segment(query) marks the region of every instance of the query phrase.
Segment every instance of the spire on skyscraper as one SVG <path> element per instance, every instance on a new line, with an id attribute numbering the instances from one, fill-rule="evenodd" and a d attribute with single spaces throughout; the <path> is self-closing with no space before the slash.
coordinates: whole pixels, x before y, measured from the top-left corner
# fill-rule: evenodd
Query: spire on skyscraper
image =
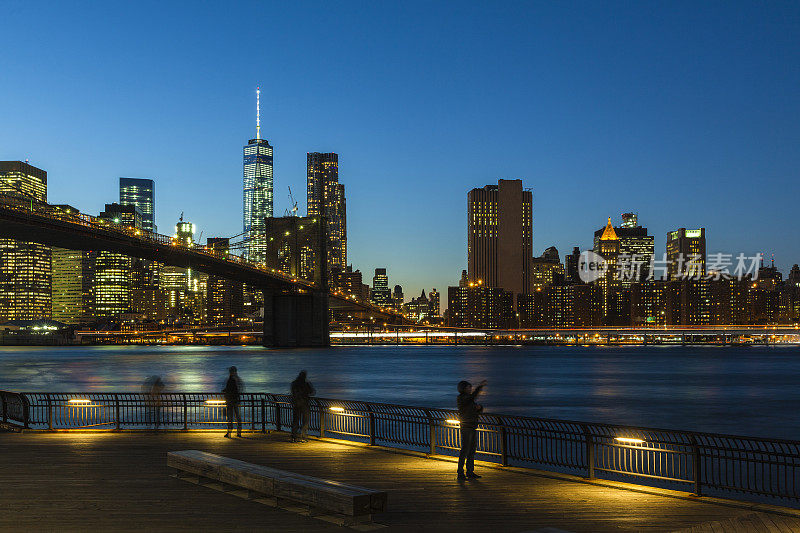
<path id="1" fill-rule="evenodd" d="M 260 87 L 257 87 L 257 122 L 256 120 L 257 125 L 257 129 L 256 140 L 260 140 Z"/>

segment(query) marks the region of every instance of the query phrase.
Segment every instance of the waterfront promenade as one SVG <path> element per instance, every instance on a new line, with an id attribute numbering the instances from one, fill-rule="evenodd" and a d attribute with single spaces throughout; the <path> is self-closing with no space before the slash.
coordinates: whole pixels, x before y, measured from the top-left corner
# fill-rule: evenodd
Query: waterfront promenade
<path id="1" fill-rule="evenodd" d="M 233 531 L 344 531 L 348 530 L 296 512 L 273 508 L 171 477 L 165 454 L 172 450 L 197 449 L 281 469 L 387 491 L 389 495 L 388 512 L 375 516 L 375 523 L 387 526 L 379 531 L 439 531 L 468 530 L 500 532 L 509 531 L 800 531 L 800 512 L 766 512 L 770 507 L 688 496 L 656 489 L 628 490 L 609 482 L 587 483 L 566 476 L 496 467 L 480 469 L 483 479 L 465 483 L 456 482 L 452 461 L 428 459 L 419 454 L 328 440 L 313 440 L 305 445 L 291 445 L 285 433 L 246 434 L 244 439 L 224 440 L 220 432 L 1 432 L 3 488 L 0 492 L 1 530 L 116 531 Z"/>

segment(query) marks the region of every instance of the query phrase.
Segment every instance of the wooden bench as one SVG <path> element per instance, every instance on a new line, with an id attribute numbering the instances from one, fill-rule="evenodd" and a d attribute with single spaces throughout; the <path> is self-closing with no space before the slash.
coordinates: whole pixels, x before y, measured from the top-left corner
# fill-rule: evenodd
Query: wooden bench
<path id="1" fill-rule="evenodd" d="M 275 504 L 280 499 L 308 506 L 310 512 L 317 510 L 332 512 L 345 517 L 371 520 L 371 515 L 385 511 L 387 500 L 387 493 L 366 488 L 294 473 L 254 464 L 197 450 L 185 450 L 167 453 L 167 466 L 176 469 L 178 477 L 183 477 L 187 474 L 198 477 L 198 482 L 210 480 L 224 484 L 223 488 L 232 487 L 247 490 L 246 498 L 257 499 L 265 497 L 275 499 Z"/>

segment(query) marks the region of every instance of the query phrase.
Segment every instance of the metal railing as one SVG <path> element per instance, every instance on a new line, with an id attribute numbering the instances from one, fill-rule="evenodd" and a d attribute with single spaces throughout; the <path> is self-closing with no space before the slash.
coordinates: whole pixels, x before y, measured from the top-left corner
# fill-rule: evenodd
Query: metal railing
<path id="1" fill-rule="evenodd" d="M 800 442 L 692 432 L 514 416 L 482 414 L 478 431 L 478 458 L 503 465 L 535 468 L 687 491 L 697 494 L 744 495 L 796 505 L 800 502 Z M 16 393 L 0 391 L 3 422 L 21 427 L 48 430 L 97 429 L 221 429 L 226 423 L 226 403 L 219 393 L 174 393 L 155 395 L 128 393 Z M 433 455 L 456 455 L 461 443 L 457 411 L 366 402 L 312 398 L 310 433 L 376 445 L 421 451 Z M 288 395 L 257 393 L 242 395 L 240 411 L 244 428 L 251 431 L 288 430 L 292 419 L 291 399 Z"/>

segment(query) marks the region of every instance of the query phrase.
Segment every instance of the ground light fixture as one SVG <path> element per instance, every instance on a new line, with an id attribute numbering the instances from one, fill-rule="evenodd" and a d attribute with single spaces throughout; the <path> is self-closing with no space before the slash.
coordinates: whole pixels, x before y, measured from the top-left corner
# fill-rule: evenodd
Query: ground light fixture
<path id="1" fill-rule="evenodd" d="M 71 399 L 67 401 L 69 402 L 67 403 L 74 405 L 86 405 L 91 403 L 91 399 Z"/>
<path id="2" fill-rule="evenodd" d="M 453 425 L 460 425 L 460 421 L 457 419 L 447 419 L 446 418 L 445 423 Z"/>
<path id="3" fill-rule="evenodd" d="M 227 403 L 226 400 L 220 400 L 210 399 L 205 401 L 206 404 L 214 406 L 218 406 L 223 405 Z"/>
<path id="4" fill-rule="evenodd" d="M 336 406 L 333 406 L 329 408 L 331 411 L 338 412 L 344 412 L 345 410 L 344 408 Z"/>

